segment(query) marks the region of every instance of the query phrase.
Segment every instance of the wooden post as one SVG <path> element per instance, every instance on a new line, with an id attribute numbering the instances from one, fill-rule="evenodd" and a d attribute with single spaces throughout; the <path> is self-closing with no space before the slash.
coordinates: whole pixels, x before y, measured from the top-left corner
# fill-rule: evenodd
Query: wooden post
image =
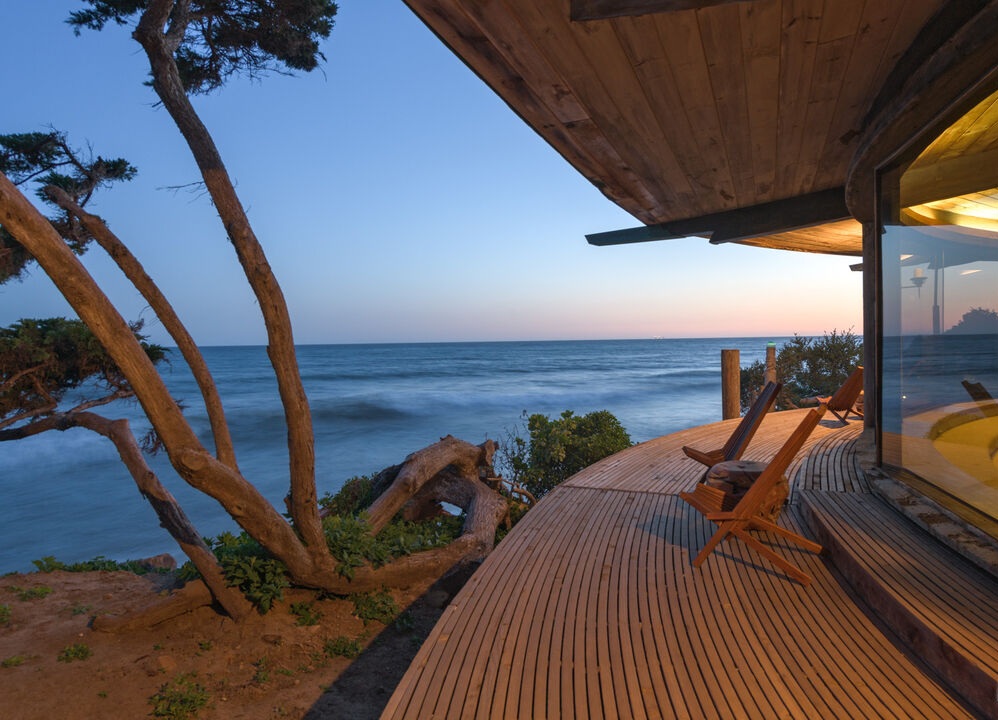
<path id="1" fill-rule="evenodd" d="M 721 349 L 722 402 L 722 418 L 726 419 L 740 417 L 740 356 L 738 349 Z"/>
<path id="2" fill-rule="evenodd" d="M 768 342 L 766 349 L 766 354 L 765 375 L 764 379 L 765 383 L 773 382 L 777 382 L 776 365 L 776 344 L 773 342 Z"/>

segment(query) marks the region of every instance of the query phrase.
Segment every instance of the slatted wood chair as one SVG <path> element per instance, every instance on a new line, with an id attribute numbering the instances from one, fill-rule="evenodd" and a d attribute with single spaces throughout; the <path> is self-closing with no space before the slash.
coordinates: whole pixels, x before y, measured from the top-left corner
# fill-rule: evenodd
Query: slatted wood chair
<path id="1" fill-rule="evenodd" d="M 708 468 L 720 462 L 740 459 L 747 448 L 762 421 L 774 403 L 777 395 L 782 388 L 782 384 L 777 382 L 769 382 L 743 417 L 723 447 L 709 451 L 703 451 L 687 446 L 682 447 L 683 452 L 692 459 L 704 465 Z"/>
<path id="2" fill-rule="evenodd" d="M 864 414 L 855 406 L 863 389 L 863 366 L 858 366 L 849 376 L 840 388 L 831 396 L 818 398 L 819 403 L 825 405 L 844 425 L 848 424 L 847 416 L 851 413 L 862 419 Z"/>
<path id="3" fill-rule="evenodd" d="M 994 400 L 993 396 L 990 393 L 980 382 L 973 382 L 966 380 L 960 381 L 973 400 L 977 402 L 990 402 Z"/>
<path id="4" fill-rule="evenodd" d="M 732 537 L 738 538 L 782 570 L 790 577 L 807 586 L 812 578 L 748 532 L 755 530 L 764 530 L 780 536 L 815 554 L 822 552 L 822 546 L 767 519 L 760 514 L 768 509 L 767 500 L 771 490 L 783 477 L 788 467 L 824 414 L 824 405 L 808 412 L 798 426 L 757 479 L 733 509 L 728 511 L 722 509 L 725 492 L 698 482 L 693 492 L 680 492 L 680 497 L 719 527 L 692 562 L 698 568 L 721 542 Z"/>

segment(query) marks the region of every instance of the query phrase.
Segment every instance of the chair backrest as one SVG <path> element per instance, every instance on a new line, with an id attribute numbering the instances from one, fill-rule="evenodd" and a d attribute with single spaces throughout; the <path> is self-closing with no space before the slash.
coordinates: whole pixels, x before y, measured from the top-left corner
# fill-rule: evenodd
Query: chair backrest
<path id="1" fill-rule="evenodd" d="M 985 402 L 994 400 L 994 399 L 981 382 L 971 382 L 963 379 L 962 384 L 965 388 L 972 399 L 978 402 Z"/>
<path id="2" fill-rule="evenodd" d="M 783 385 L 778 382 L 768 382 L 723 447 L 722 452 L 725 460 L 736 460 L 740 459 L 765 416 L 773 405 L 777 396 Z"/>
<path id="3" fill-rule="evenodd" d="M 858 366 L 849 376 L 843 384 L 830 398 L 827 404 L 829 408 L 834 411 L 843 411 L 850 410 L 855 404 L 863 387 L 863 366 Z"/>
<path id="4" fill-rule="evenodd" d="M 751 486 L 732 511 L 737 517 L 750 518 L 756 514 L 767 499 L 771 490 L 783 476 L 790 464 L 820 420 L 826 410 L 823 404 L 815 409 L 810 410 L 764 470 Z"/>

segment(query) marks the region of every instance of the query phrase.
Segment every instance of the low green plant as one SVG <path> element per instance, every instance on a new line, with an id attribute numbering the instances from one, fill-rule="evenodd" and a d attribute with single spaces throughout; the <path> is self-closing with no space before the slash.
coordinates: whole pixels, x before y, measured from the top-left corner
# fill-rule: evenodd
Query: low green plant
<path id="1" fill-rule="evenodd" d="M 326 541 L 331 553 L 340 561 L 336 571 L 345 577 L 352 580 L 356 568 L 369 564 L 377 568 L 396 558 L 424 550 L 445 546 L 460 536 L 464 518 L 445 515 L 428 519 L 419 523 L 397 520 L 392 522 L 375 535 L 371 535 L 366 522 L 366 517 L 363 513 L 358 516 L 331 515 L 324 518 L 323 525 Z"/>
<path id="2" fill-rule="evenodd" d="M 278 560 L 269 556 L 259 543 L 244 532 L 237 535 L 227 532 L 208 542 L 223 569 L 228 584 L 239 588 L 243 593 L 257 608 L 262 615 L 268 612 L 275 601 L 283 598 L 283 590 L 290 585 L 285 566 Z"/>
<path id="3" fill-rule="evenodd" d="M 415 621 L 413 616 L 410 612 L 406 611 L 397 616 L 394 621 L 394 627 L 401 632 L 407 632 L 412 631 L 415 626 Z"/>
<path id="4" fill-rule="evenodd" d="M 0 604 L 0 626 L 8 626 L 11 622 L 12 617 L 12 613 L 11 606 L 7 604 Z"/>
<path id="5" fill-rule="evenodd" d="M 198 641 L 198 646 L 201 651 L 210 651 L 213 647 L 213 642 L 209 640 Z"/>
<path id="6" fill-rule="evenodd" d="M 71 611 L 74 616 L 85 614 L 92 608 L 88 605 L 83 605 L 79 603 L 73 605 Z"/>
<path id="7" fill-rule="evenodd" d="M 384 590 L 372 592 L 355 594 L 350 596 L 355 608 L 354 615 L 363 620 L 366 624 L 371 621 L 378 621 L 385 625 L 391 624 L 399 613 L 399 609 L 391 594 Z"/>
<path id="8" fill-rule="evenodd" d="M 361 645 L 358 640 L 349 638 L 341 635 L 333 639 L 327 640 L 324 644 L 324 651 L 327 656 L 331 657 L 338 656 L 350 659 L 358 657 L 361 651 Z"/>
<path id="9" fill-rule="evenodd" d="M 53 592 L 52 588 L 44 585 L 40 585 L 32 588 L 24 588 L 16 586 L 10 586 L 9 589 L 16 594 L 19 600 L 26 601 L 43 598 L 47 596 Z"/>
<path id="10" fill-rule="evenodd" d="M 57 656 L 58 661 L 67 663 L 75 661 L 82 661 L 88 659 L 92 654 L 91 649 L 84 643 L 75 643 L 64 648 Z"/>
<path id="11" fill-rule="evenodd" d="M 296 617 L 296 624 L 300 626 L 313 626 L 318 624 L 321 617 L 321 612 L 314 608 L 313 603 L 304 601 L 290 604 L 290 613 Z"/>
<path id="12" fill-rule="evenodd" d="M 253 683 L 260 685 L 267 683 L 270 679 L 270 662 L 268 658 L 264 657 L 253 663 L 255 670 L 252 680 Z"/>
<path id="13" fill-rule="evenodd" d="M 0 662 L 0 667 L 5 668 L 17 667 L 22 664 L 27 660 L 27 656 L 23 655 L 16 655 L 9 657 Z"/>
<path id="14" fill-rule="evenodd" d="M 598 410 L 578 417 L 572 410 L 565 410 L 559 418 L 553 420 L 542 414 L 523 415 L 521 420 L 525 422 L 528 438 L 521 437 L 521 429 L 507 430 L 505 439 L 499 443 L 496 462 L 501 473 L 511 481 L 524 487 L 536 498 L 543 496 L 563 481 L 580 470 L 606 457 L 630 447 L 632 443 L 629 435 L 615 416 L 607 410 Z"/>
<path id="15" fill-rule="evenodd" d="M 208 705 L 210 696 L 205 687 L 196 681 L 194 673 L 180 674 L 172 681 L 163 685 L 158 692 L 149 698 L 149 703 L 153 706 L 152 715 L 158 718 L 168 718 L 172 720 L 187 720 L 197 715 L 199 711 Z"/>
<path id="16" fill-rule="evenodd" d="M 339 491 L 334 496 L 326 492 L 318 501 L 321 508 L 331 515 L 346 516 L 358 515 L 374 501 L 373 483 L 371 476 L 356 476 L 346 481 Z"/>
<path id="17" fill-rule="evenodd" d="M 77 572 L 116 571 L 126 571 L 138 575 L 144 575 L 149 573 L 148 567 L 136 561 L 127 561 L 121 562 L 98 556 L 92 559 L 68 564 L 58 560 L 52 556 L 47 556 L 32 561 L 38 572 L 47 573 L 56 571 Z"/>

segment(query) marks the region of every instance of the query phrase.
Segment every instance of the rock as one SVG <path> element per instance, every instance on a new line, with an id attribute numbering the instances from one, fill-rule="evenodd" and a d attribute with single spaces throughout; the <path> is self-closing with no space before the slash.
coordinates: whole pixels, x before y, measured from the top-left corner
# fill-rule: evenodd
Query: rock
<path id="1" fill-rule="evenodd" d="M 158 555 L 136 561 L 141 566 L 149 570 L 175 570 L 177 566 L 176 560 L 168 553 Z"/>

